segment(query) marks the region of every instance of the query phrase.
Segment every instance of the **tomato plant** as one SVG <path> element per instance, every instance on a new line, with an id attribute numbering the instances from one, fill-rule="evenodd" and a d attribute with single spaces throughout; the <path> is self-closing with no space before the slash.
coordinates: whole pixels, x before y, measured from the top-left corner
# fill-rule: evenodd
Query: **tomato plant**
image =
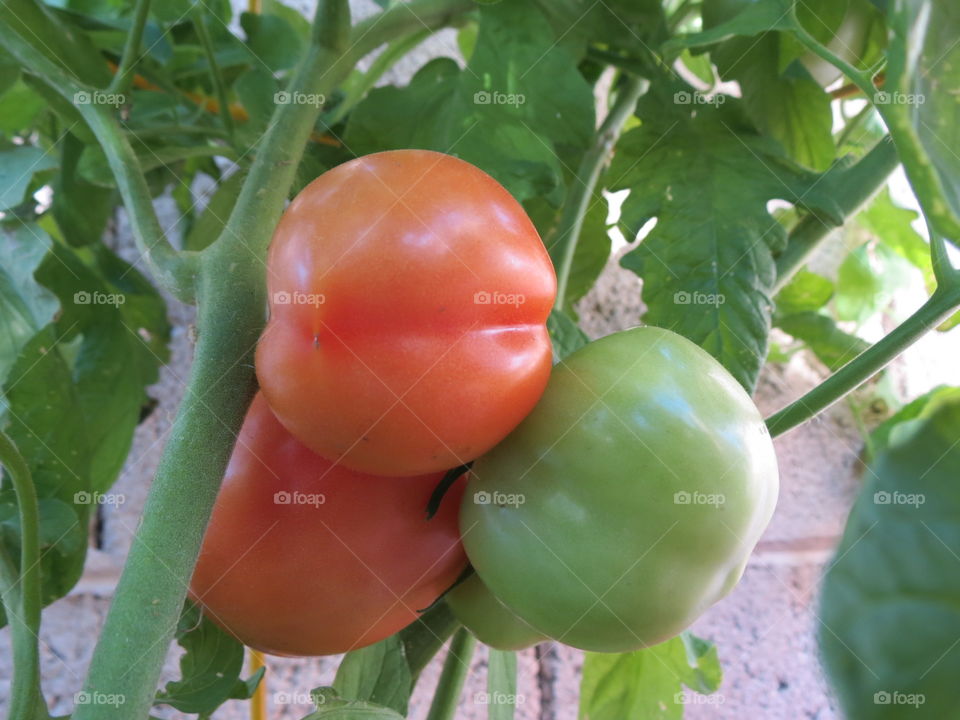
<path id="1" fill-rule="evenodd" d="M 466 564 L 457 529 L 457 504 L 464 482 L 454 484 L 435 515 L 427 521 L 424 508 L 441 476 L 437 474 L 405 478 L 387 478 L 350 471 L 311 452 L 282 427 L 261 395 L 255 397 L 240 432 L 202 546 L 191 584 L 192 595 L 210 617 L 251 647 L 281 655 L 324 655 L 341 653 L 375 643 L 416 620 L 419 611 L 431 605 L 456 579 Z"/>
<path id="2" fill-rule="evenodd" d="M 960 315 L 960 104 L 960 5 L 934 0 L 552 0 L 379 0 L 353 19 L 349 0 L 319 0 L 311 19 L 283 1 L 5 0 L 0 5 L 0 627 L 12 650 L 0 659 L 0 710 L 14 720 L 143 720 L 174 717 L 401 718 L 419 713 L 425 684 L 437 678 L 427 717 L 511 719 L 528 696 L 544 720 L 569 714 L 569 682 L 580 681 L 579 717 L 595 720 L 682 716 L 692 692 L 718 716 L 756 716 L 756 694 L 772 716 L 832 715 L 838 701 L 851 717 L 942 716 L 957 706 L 954 567 L 957 400 L 949 361 Z M 862 482 L 834 489 L 821 454 L 777 444 L 785 489 L 770 529 L 777 475 L 771 441 L 834 407 L 844 469 L 866 467 Z M 262 652 L 312 656 L 346 651 L 343 659 L 265 660 Z M 764 600 L 771 581 L 794 594 L 786 608 Z M 912 346 L 903 367 L 923 366 L 923 385 L 889 364 Z M 819 658 L 835 693 L 798 693 L 820 677 Z M 481 667 L 487 688 L 464 697 L 466 677 Z M 774 655 L 763 621 L 787 638 Z M 828 436 L 822 421 L 794 437 Z M 488 644 L 484 662 L 470 663 L 477 642 Z M 165 670 L 176 641 L 180 671 Z M 91 609 L 111 605 L 100 627 Z"/>
<path id="3" fill-rule="evenodd" d="M 459 159 L 429 151 L 399 150 L 366 156 L 331 169 L 302 190 L 281 218 L 269 249 L 268 278 L 271 317 L 258 346 L 256 361 L 260 385 L 278 417 L 296 437 L 320 454 L 355 469 L 387 475 L 409 475 L 447 469 L 476 458 L 505 436 L 533 408 L 547 381 L 552 350 L 544 323 L 555 298 L 555 276 L 544 246 L 522 207 L 494 179 Z"/>

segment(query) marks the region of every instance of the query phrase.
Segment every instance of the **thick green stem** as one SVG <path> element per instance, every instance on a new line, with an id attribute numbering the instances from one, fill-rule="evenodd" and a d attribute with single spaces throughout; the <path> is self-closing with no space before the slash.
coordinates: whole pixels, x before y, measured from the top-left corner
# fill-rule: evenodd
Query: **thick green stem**
<path id="1" fill-rule="evenodd" d="M 264 321 L 265 291 L 263 256 L 287 197 L 305 144 L 319 111 L 314 104 L 279 105 L 222 236 L 200 254 L 198 284 L 198 343 L 186 393 L 165 450 L 107 620 L 92 659 L 85 690 L 123 697 L 121 706 L 79 706 L 73 720 L 140 720 L 148 715 L 167 648 L 173 635 L 202 539 L 235 438 L 254 390 L 253 351 Z M 329 0 L 318 5 L 311 47 L 288 88 L 298 94 L 326 94 L 341 81 L 361 56 L 397 35 L 440 24 L 471 6 L 462 0 L 431 0 L 398 6 L 357 26 L 350 35 L 346 0 Z"/>
<path id="2" fill-rule="evenodd" d="M 227 92 L 221 71 L 217 63 L 214 46 L 205 23 L 205 10 L 198 6 L 193 13 L 193 21 L 194 27 L 203 47 L 210 69 L 211 80 L 218 98 L 219 108 L 219 115 L 228 136 L 232 143 L 234 136 L 234 127 L 229 105 Z"/>
<path id="3" fill-rule="evenodd" d="M 108 89 L 108 93 L 119 94 L 125 94 L 129 89 L 134 79 L 134 69 L 139 57 L 141 42 L 150 7 L 150 0 L 137 0 L 132 25 L 128 35 L 117 71 Z"/>
<path id="4" fill-rule="evenodd" d="M 476 642 L 475 637 L 464 628 L 460 628 L 453 637 L 441 674 L 428 715 L 426 720 L 450 720 L 454 718 L 465 679 L 469 669 Z"/>
<path id="5" fill-rule="evenodd" d="M 594 196 L 599 177 L 627 119 L 632 115 L 638 100 L 649 85 L 646 79 L 629 75 L 623 86 L 619 89 L 616 101 L 598 131 L 593 144 L 584 155 L 568 192 L 550 251 L 557 271 L 557 293 L 555 308 L 562 311 L 565 307 L 568 282 L 586 213 Z"/>
<path id="6" fill-rule="evenodd" d="M 771 434 L 775 438 L 818 414 L 839 400 L 885 367 L 896 357 L 923 335 L 950 315 L 960 304 L 960 281 L 949 287 L 940 287 L 920 309 L 888 335 L 858 356 L 805 395 L 765 420 Z"/>
<path id="7" fill-rule="evenodd" d="M 460 624 L 443 601 L 420 616 L 416 622 L 403 629 L 400 634 L 408 664 L 415 683 L 419 675 L 443 645 L 453 634 Z"/>
<path id="8" fill-rule="evenodd" d="M 888 137 L 879 142 L 862 158 L 850 167 L 829 171 L 823 182 L 828 184 L 831 196 L 835 199 L 844 218 L 853 216 L 876 194 L 899 163 L 896 149 Z M 836 223 L 814 212 L 803 217 L 791 231 L 786 248 L 776 261 L 777 277 L 773 292 L 779 292 L 806 263 L 813 252 L 835 227 L 839 227 Z"/>
<path id="9" fill-rule="evenodd" d="M 38 644 L 41 616 L 41 600 L 39 538 L 39 514 L 37 498 L 29 467 L 9 437 L 0 431 L 0 460 L 6 469 L 17 498 L 21 535 L 20 569 L 18 577 L 8 558 L 4 553 L 0 581 L 0 593 L 11 630 L 14 664 L 8 715 L 9 720 L 35 720 L 42 716 L 38 714 L 43 707 L 40 686 L 40 674 Z"/>

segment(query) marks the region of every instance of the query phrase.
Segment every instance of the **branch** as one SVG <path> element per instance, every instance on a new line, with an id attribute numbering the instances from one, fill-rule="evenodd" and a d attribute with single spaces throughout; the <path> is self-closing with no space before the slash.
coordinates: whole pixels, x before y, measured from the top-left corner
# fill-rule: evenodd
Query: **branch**
<path id="1" fill-rule="evenodd" d="M 831 196 L 835 198 L 844 218 L 852 217 L 867 203 L 884 184 L 889 176 L 900 162 L 893 143 L 886 137 L 877 143 L 871 150 L 852 166 L 829 170 L 824 182 L 829 184 Z M 815 213 L 810 213 L 799 220 L 790 233 L 786 247 L 776 261 L 777 279 L 772 293 L 779 292 L 806 263 L 813 252 L 837 225 Z"/>
<path id="2" fill-rule="evenodd" d="M 114 94 L 127 94 L 134 77 L 134 71 L 139 55 L 143 33 L 149 12 L 150 0 L 137 0 L 132 27 L 126 41 L 119 65 L 116 74 L 111 82 L 107 92 Z"/>
<path id="3" fill-rule="evenodd" d="M 221 71 L 217 63 L 213 43 L 205 24 L 205 14 L 201 6 L 197 6 L 192 13 L 194 27 L 203 47 L 210 70 L 211 80 L 218 98 L 219 106 L 219 113 L 225 130 L 232 144 L 234 137 L 234 127 L 229 105 L 227 92 Z"/>
<path id="4" fill-rule="evenodd" d="M 887 366 L 894 359 L 923 335 L 951 315 L 960 304 L 960 279 L 955 279 L 952 285 L 939 287 L 924 305 L 888 335 L 855 358 L 812 390 L 765 421 L 772 437 L 776 437 L 819 414 Z"/>
<path id="5" fill-rule="evenodd" d="M 626 83 L 619 91 L 617 99 L 597 133 L 594 143 L 583 156 L 575 177 L 571 182 L 563 207 L 563 212 L 556 228 L 555 241 L 550 249 L 557 269 L 557 292 L 555 309 L 562 311 L 566 303 L 567 286 L 584 220 L 603 168 L 611 153 L 625 122 L 632 114 L 639 98 L 646 90 L 649 84 L 646 79 L 629 75 Z"/>
<path id="6" fill-rule="evenodd" d="M 476 638 L 462 626 L 453 636 L 441 673 L 428 715 L 426 720 L 450 720 L 454 718 L 460 696 L 476 644 Z"/>
<path id="7" fill-rule="evenodd" d="M 0 460 L 6 469 L 17 498 L 21 533 L 20 571 L 18 577 L 7 554 L 3 553 L 0 574 L 4 609 L 11 629 L 14 665 L 8 717 L 12 720 L 32 720 L 37 717 L 38 705 L 42 703 L 38 646 L 41 612 L 40 556 L 39 549 L 39 514 L 37 498 L 29 467 L 14 444 L 5 433 L 0 432 Z"/>

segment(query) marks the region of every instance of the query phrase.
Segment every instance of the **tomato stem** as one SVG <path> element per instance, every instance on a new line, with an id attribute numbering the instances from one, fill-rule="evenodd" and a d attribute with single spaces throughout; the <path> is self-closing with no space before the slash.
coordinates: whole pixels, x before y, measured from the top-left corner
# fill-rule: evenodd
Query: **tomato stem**
<path id="1" fill-rule="evenodd" d="M 881 370 L 919 338 L 946 318 L 960 305 L 960 279 L 955 278 L 951 285 L 941 285 L 921 307 L 903 323 L 881 340 L 859 355 L 808 393 L 767 419 L 766 424 L 772 436 L 776 437 L 819 414 Z"/>
<path id="2" fill-rule="evenodd" d="M 129 90 L 135 74 L 134 70 L 139 57 L 143 34 L 150 8 L 150 0 L 137 0 L 134 12 L 133 22 L 126 40 L 118 68 L 108 88 L 107 92 L 111 94 L 126 94 Z"/>
<path id="3" fill-rule="evenodd" d="M 429 712 L 426 720 L 453 720 L 455 714 L 466 676 L 469 670 L 472 657 L 476 644 L 476 638 L 462 626 L 454 635 L 448 651 Z"/>
<path id="4" fill-rule="evenodd" d="M 12 636 L 14 667 L 10 695 L 9 720 L 37 720 L 48 717 L 40 690 L 40 671 L 38 645 L 41 616 L 41 605 L 38 502 L 29 467 L 10 438 L 0 431 L 0 458 L 16 494 L 21 532 L 20 570 L 19 575 L 5 549 L 0 554 L 0 593 Z"/>
<path id="5" fill-rule="evenodd" d="M 571 182 L 563 207 L 562 214 L 548 247 L 557 272 L 557 294 L 554 308 L 561 312 L 565 307 L 568 283 L 585 216 L 592 203 L 600 175 L 611 154 L 625 122 L 633 113 L 639 98 L 649 86 L 649 80 L 628 74 L 626 81 L 619 90 L 617 98 L 597 133 L 593 144 L 583 156 L 575 177 Z"/>
<path id="6" fill-rule="evenodd" d="M 210 78 L 219 101 L 219 114 L 225 130 L 232 144 L 234 140 L 234 126 L 225 83 L 219 66 L 217 62 L 213 43 L 205 23 L 205 13 L 199 4 L 194 10 L 192 14 L 193 25 L 202 45 L 209 67 Z"/>

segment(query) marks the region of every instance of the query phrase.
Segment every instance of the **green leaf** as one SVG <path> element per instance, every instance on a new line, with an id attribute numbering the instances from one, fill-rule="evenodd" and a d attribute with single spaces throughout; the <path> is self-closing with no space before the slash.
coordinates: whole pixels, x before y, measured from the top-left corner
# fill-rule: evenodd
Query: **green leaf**
<path id="1" fill-rule="evenodd" d="M 597 192 L 593 196 L 586 212 L 569 274 L 565 301 L 568 306 L 580 299 L 591 290 L 610 257 L 612 241 L 608 233 L 609 227 L 606 221 L 608 213 L 608 205 L 601 193 Z"/>
<path id="2" fill-rule="evenodd" d="M 68 242 L 74 245 L 87 245 L 100 241 L 117 202 L 116 193 L 111 189 L 96 186 L 81 179 L 77 173 L 77 166 L 84 148 L 83 143 L 69 132 L 61 142 L 60 170 L 53 186 L 54 193 L 51 210 L 58 225 L 66 231 L 65 235 Z"/>
<path id="3" fill-rule="evenodd" d="M 808 311 L 817 311 L 825 305 L 833 295 L 834 285 L 829 279 L 802 268 L 794 277 L 776 296 L 776 311 L 782 315 L 788 315 Z"/>
<path id="4" fill-rule="evenodd" d="M 836 290 L 835 305 L 838 319 L 862 325 L 873 316 L 888 307 L 896 290 L 911 283 L 911 266 L 896 253 L 880 243 L 868 242 L 859 246 L 848 255 L 839 268 Z"/>
<path id="5" fill-rule="evenodd" d="M 488 706 L 487 720 L 513 720 L 515 708 L 518 702 L 524 702 L 517 695 L 517 657 L 515 652 L 498 650 L 490 647 L 489 652 L 487 676 L 487 693 L 486 702 Z"/>
<path id="6" fill-rule="evenodd" d="M 481 8 L 478 39 L 467 69 L 462 71 L 453 60 L 441 58 L 424 65 L 406 88 L 386 87 L 373 90 L 353 111 L 347 125 L 345 144 L 358 154 L 388 149 L 415 147 L 453 153 L 487 171 L 520 200 L 539 195 L 551 196 L 558 203 L 562 195 L 563 166 L 557 156 L 562 147 L 586 148 L 592 136 L 595 122 L 591 89 L 577 70 L 575 56 L 565 44 L 559 44 L 537 10 L 523 4 L 507 2 Z"/>
<path id="7" fill-rule="evenodd" d="M 611 654 L 585 653 L 578 720 L 622 720 L 626 718 L 637 718 L 665 720 L 682 718 L 684 705 L 683 690 L 684 685 L 698 692 L 706 694 L 715 692 L 721 682 L 722 675 L 715 646 L 686 633 L 659 645 L 627 654 Z"/>
<path id="8" fill-rule="evenodd" d="M 49 249 L 50 241 L 45 235 L 32 233 L 30 227 L 22 226 L 11 232 L 0 232 L 0 384 L 6 379 L 8 372 L 24 346 L 43 327 L 51 322 L 58 307 L 56 297 L 34 280 L 34 273 Z"/>
<path id="9" fill-rule="evenodd" d="M 412 678 L 401 640 L 398 635 L 394 635 L 371 646 L 347 653 L 339 667 L 333 685 L 339 697 L 351 700 L 369 701 L 383 707 L 391 708 L 402 715 L 407 714 L 407 707 L 412 686 Z"/>
<path id="10" fill-rule="evenodd" d="M 177 641 L 185 651 L 180 660 L 181 679 L 167 683 L 164 690 L 158 693 L 155 703 L 169 705 L 185 713 L 209 714 L 230 698 L 235 696 L 243 666 L 244 646 L 232 635 L 223 630 L 201 613 L 198 607 L 188 603 L 181 617 L 177 633 Z M 242 686 L 255 691 L 256 682 L 252 686 Z"/>
<path id="11" fill-rule="evenodd" d="M 770 295 L 775 277 L 773 252 L 781 250 L 786 240 L 785 230 L 767 211 L 768 200 L 781 198 L 836 215 L 834 200 L 817 188 L 818 176 L 793 170 L 782 164 L 769 144 L 755 134 L 741 128 L 734 113 L 739 106 L 732 100 L 722 108 L 697 106 L 692 114 L 689 106 L 667 104 L 662 96 L 670 91 L 664 88 L 642 99 L 638 113 L 644 123 L 622 136 L 605 184 L 610 190 L 631 189 L 621 212 L 625 236 L 632 239 L 649 219 L 656 216 L 658 223 L 638 247 L 623 257 L 621 264 L 643 278 L 643 296 L 648 308 L 645 321 L 683 334 L 712 353 L 748 390 L 752 390 L 766 352 L 772 304 Z"/>
<path id="12" fill-rule="evenodd" d="M 713 15 L 713 8 L 724 8 L 722 3 L 704 4 L 704 25 L 710 29 L 696 33 L 675 37 L 663 45 L 663 52 L 670 59 L 677 57 L 686 48 L 694 48 L 707 46 L 739 36 L 753 36 L 771 30 L 787 30 L 793 27 L 790 9 L 794 0 L 766 0 L 762 2 L 741 3 L 743 9 L 731 18 L 725 18 L 726 11 Z"/>
<path id="13" fill-rule="evenodd" d="M 819 171 L 825 171 L 834 160 L 836 150 L 832 132 L 831 98 L 797 63 L 781 75 L 778 62 L 783 34 L 772 32 L 756 37 L 731 39 L 711 53 L 724 80 L 736 80 L 740 84 L 747 114 L 759 131 L 779 142 L 788 157 L 799 165 Z"/>
<path id="14" fill-rule="evenodd" d="M 553 310 L 548 317 L 547 324 L 548 331 L 552 342 L 554 363 L 559 362 L 589 342 L 588 338 L 569 315 L 561 311 Z"/>
<path id="15" fill-rule="evenodd" d="M 802 341 L 832 372 L 837 370 L 869 347 L 869 343 L 858 337 L 847 333 L 838 328 L 834 320 L 827 316 L 813 311 L 804 311 L 777 317 L 774 323 L 781 329 L 798 340 Z"/>
<path id="16" fill-rule="evenodd" d="M 283 16 L 267 14 L 256 14 L 243 12 L 240 20 L 250 52 L 273 72 L 291 69 L 297 62 L 304 51 L 305 42 L 298 31 Z"/>
<path id="17" fill-rule="evenodd" d="M 226 147 L 212 145 L 175 146 L 169 145 L 147 145 L 139 141 L 135 149 L 138 162 L 144 173 L 158 169 L 169 169 L 172 165 L 191 158 L 228 157 L 232 154 Z M 99 146 L 87 145 L 81 156 L 78 165 L 78 174 L 88 182 L 106 188 L 116 188 L 116 181 L 105 156 Z"/>
<path id="18" fill-rule="evenodd" d="M 57 161 L 55 157 L 41 148 L 28 145 L 22 145 L 0 149 L 0 211 L 8 210 L 16 207 L 24 201 L 26 192 L 35 173 L 57 167 Z"/>
<path id="19" fill-rule="evenodd" d="M 46 108 L 46 103 L 33 89 L 29 87 L 20 79 L 6 92 L 0 98 L 0 136 L 10 137 L 25 131 L 33 126 L 41 112 Z"/>
<path id="20" fill-rule="evenodd" d="M 864 485 L 850 515 L 840 546 L 825 576 L 820 604 L 819 644 L 827 673 L 847 716 L 868 720 L 898 720 L 905 717 L 950 718 L 960 703 L 960 691 L 955 680 L 960 671 L 960 656 L 955 646 L 960 630 L 960 575 L 956 571 L 956 548 L 960 546 L 960 442 L 960 388 L 939 389 L 917 415 L 915 406 L 894 421 L 864 477 Z"/>
<path id="21" fill-rule="evenodd" d="M 960 157 L 957 152 L 960 142 L 960 95 L 956 90 L 960 85 L 960 47 L 957 43 L 957 29 L 960 25 L 960 4 L 942 0 L 912 0 L 892 4 L 888 17 L 891 32 L 884 88 L 876 93 L 873 99 L 889 127 L 910 182 L 928 220 L 937 232 L 960 246 Z"/>
<path id="22" fill-rule="evenodd" d="M 916 212 L 895 205 L 889 193 L 889 189 L 885 187 L 876 197 L 868 208 L 858 214 L 855 219 L 856 224 L 870 232 L 875 238 L 922 272 L 926 288 L 931 291 L 935 287 L 929 244 L 914 228 L 912 224 L 919 216 Z"/>

